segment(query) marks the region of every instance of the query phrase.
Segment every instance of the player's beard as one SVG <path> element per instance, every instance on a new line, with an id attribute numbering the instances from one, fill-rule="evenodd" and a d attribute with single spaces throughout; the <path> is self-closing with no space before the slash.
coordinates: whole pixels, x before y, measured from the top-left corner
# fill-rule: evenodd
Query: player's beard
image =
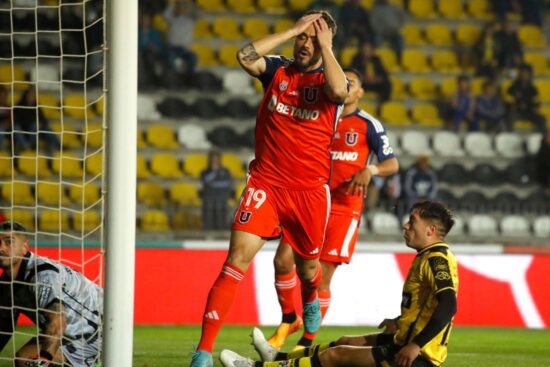
<path id="1" fill-rule="evenodd" d="M 321 58 L 321 54 L 314 54 L 310 57 L 309 61 L 303 62 L 300 58 L 295 55 L 295 61 L 299 68 L 303 70 L 307 70 L 311 67 L 317 64 Z"/>

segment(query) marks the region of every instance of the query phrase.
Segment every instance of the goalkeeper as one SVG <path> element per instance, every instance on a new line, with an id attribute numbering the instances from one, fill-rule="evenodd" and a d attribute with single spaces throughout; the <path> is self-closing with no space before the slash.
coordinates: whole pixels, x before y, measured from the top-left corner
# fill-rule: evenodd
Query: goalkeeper
<path id="1" fill-rule="evenodd" d="M 66 266 L 30 252 L 26 229 L 21 224 L 13 222 L 2 222 L 0 226 L 0 268 L 3 272 L 0 276 L 0 350 L 4 349 L 12 335 L 20 313 L 26 314 L 40 329 L 39 335 L 32 338 L 16 352 L 13 366 L 53 366 L 91 367 L 99 363 L 99 353 L 101 345 L 102 303 L 103 289 L 78 272 Z"/>

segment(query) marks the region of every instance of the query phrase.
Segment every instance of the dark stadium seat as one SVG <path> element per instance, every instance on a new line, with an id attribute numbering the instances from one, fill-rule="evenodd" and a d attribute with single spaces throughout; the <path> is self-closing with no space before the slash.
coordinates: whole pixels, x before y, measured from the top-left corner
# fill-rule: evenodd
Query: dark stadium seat
<path id="1" fill-rule="evenodd" d="M 246 147 L 250 148 L 254 148 L 255 146 L 255 127 L 253 127 L 246 129 L 241 135 L 241 143 Z"/>
<path id="2" fill-rule="evenodd" d="M 516 161 L 508 166 L 504 171 L 506 181 L 512 184 L 519 185 L 532 184 L 536 178 L 536 173 L 535 162 L 531 159 L 522 159 Z"/>
<path id="3" fill-rule="evenodd" d="M 157 109 L 163 116 L 173 118 L 179 118 L 191 116 L 194 112 L 193 108 L 184 101 L 176 97 L 166 97 L 157 105 Z"/>
<path id="4" fill-rule="evenodd" d="M 437 199 L 441 201 L 453 209 L 456 209 L 457 203 L 457 198 L 451 191 L 443 189 L 439 189 L 437 193 Z"/>
<path id="5" fill-rule="evenodd" d="M 182 85 L 189 85 L 187 78 L 184 74 L 170 68 L 164 68 L 161 76 L 160 81 L 156 81 L 159 85 L 171 90 L 177 90 L 181 89 Z"/>
<path id="6" fill-rule="evenodd" d="M 25 9 L 20 8 L 12 10 L 12 28 L 13 32 L 34 32 L 36 28 L 35 19 L 35 9 L 31 8 Z"/>
<path id="7" fill-rule="evenodd" d="M 492 209 L 499 212 L 512 214 L 520 212 L 522 206 L 522 202 L 518 196 L 514 192 L 508 191 L 504 191 L 497 194 L 491 201 L 491 205 Z"/>
<path id="8" fill-rule="evenodd" d="M 239 142 L 240 138 L 236 131 L 232 128 L 228 126 L 218 126 L 211 131 L 208 135 L 208 139 L 215 145 L 221 148 L 234 148 L 239 146 Z"/>
<path id="9" fill-rule="evenodd" d="M 256 110 L 241 98 L 232 98 L 228 100 L 223 108 L 224 115 L 228 115 L 230 117 L 238 119 L 247 118 L 251 118 L 255 116 Z"/>
<path id="10" fill-rule="evenodd" d="M 205 119 L 214 119 L 222 117 L 222 112 L 218 104 L 215 99 L 207 97 L 198 97 L 193 104 L 193 108 L 196 116 Z"/>
<path id="11" fill-rule="evenodd" d="M 523 212 L 533 213 L 540 214 L 547 214 L 550 210 L 550 194 L 543 189 L 538 189 L 533 192 L 526 198 L 522 202 Z"/>
<path id="12" fill-rule="evenodd" d="M 57 44 L 51 41 L 51 40 L 39 33 L 37 36 L 38 40 L 38 51 L 41 56 L 59 56 L 61 55 L 61 51 L 58 43 Z"/>
<path id="13" fill-rule="evenodd" d="M 55 8 L 39 7 L 37 9 L 37 29 L 43 31 L 49 30 L 50 31 L 59 31 L 59 12 Z"/>
<path id="14" fill-rule="evenodd" d="M 460 210 L 466 211 L 474 213 L 483 213 L 489 211 L 488 200 L 486 196 L 480 191 L 471 190 L 464 193 L 464 195 L 459 199 Z"/>
<path id="15" fill-rule="evenodd" d="M 438 173 L 438 177 L 440 181 L 449 183 L 455 185 L 465 184 L 469 181 L 468 177 L 469 175 L 467 171 L 462 164 L 454 163 L 448 163 L 441 168 Z"/>
<path id="16" fill-rule="evenodd" d="M 191 84 L 197 89 L 201 91 L 208 91 L 213 92 L 222 91 L 223 84 L 221 79 L 211 72 L 205 71 L 198 71 L 193 75 Z"/>
<path id="17" fill-rule="evenodd" d="M 484 185 L 488 186 L 497 185 L 501 183 L 500 174 L 499 170 L 491 164 L 485 163 L 479 163 L 472 169 L 471 173 L 472 179 L 473 177 L 474 182 Z"/>

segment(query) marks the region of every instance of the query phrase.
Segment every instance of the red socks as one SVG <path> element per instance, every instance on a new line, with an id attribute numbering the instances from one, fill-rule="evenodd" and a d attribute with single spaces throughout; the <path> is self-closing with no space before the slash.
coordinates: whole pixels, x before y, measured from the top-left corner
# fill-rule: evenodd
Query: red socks
<path id="1" fill-rule="evenodd" d="M 317 290 L 320 286 L 322 274 L 322 269 L 320 264 L 318 264 L 315 275 L 312 279 L 307 280 L 303 280 L 301 285 L 302 303 L 309 303 L 313 302 L 316 298 L 318 294 L 317 295 Z"/>
<path id="2" fill-rule="evenodd" d="M 294 299 L 294 289 L 297 283 L 297 279 L 295 270 L 292 270 L 292 272 L 285 274 L 275 274 L 275 286 L 278 298 L 279 303 L 283 314 L 287 314 L 295 312 Z"/>
<path id="3" fill-rule="evenodd" d="M 240 282 L 244 276 L 244 272 L 233 265 L 225 263 L 219 275 L 211 289 L 208 297 L 203 320 L 201 338 L 197 349 L 204 350 L 211 353 L 213 349 L 213 345 L 225 318 L 232 306 L 235 298 L 237 289 Z"/>

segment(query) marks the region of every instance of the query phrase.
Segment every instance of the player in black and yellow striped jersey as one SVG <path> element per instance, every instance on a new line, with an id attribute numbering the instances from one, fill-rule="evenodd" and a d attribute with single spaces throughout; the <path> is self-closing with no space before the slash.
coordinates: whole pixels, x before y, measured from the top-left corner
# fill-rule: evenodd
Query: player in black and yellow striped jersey
<path id="1" fill-rule="evenodd" d="M 425 201 L 416 204 L 412 207 L 409 220 L 403 227 L 405 241 L 407 246 L 416 250 L 417 254 L 412 264 L 404 284 L 400 316 L 395 319 L 385 319 L 378 327 L 385 328 L 384 333 L 380 333 L 363 336 L 345 336 L 334 342 L 317 345 L 288 353 L 282 353 L 270 346 L 257 328 L 253 333 L 253 344 L 264 362 L 255 362 L 228 350 L 222 351 L 220 358 L 225 367 L 340 367 L 347 366 L 370 367 L 423 367 L 440 366 L 446 359 L 448 342 L 456 309 L 458 284 L 457 262 L 444 239 L 454 224 L 452 213 L 441 203 L 433 201 Z"/>

